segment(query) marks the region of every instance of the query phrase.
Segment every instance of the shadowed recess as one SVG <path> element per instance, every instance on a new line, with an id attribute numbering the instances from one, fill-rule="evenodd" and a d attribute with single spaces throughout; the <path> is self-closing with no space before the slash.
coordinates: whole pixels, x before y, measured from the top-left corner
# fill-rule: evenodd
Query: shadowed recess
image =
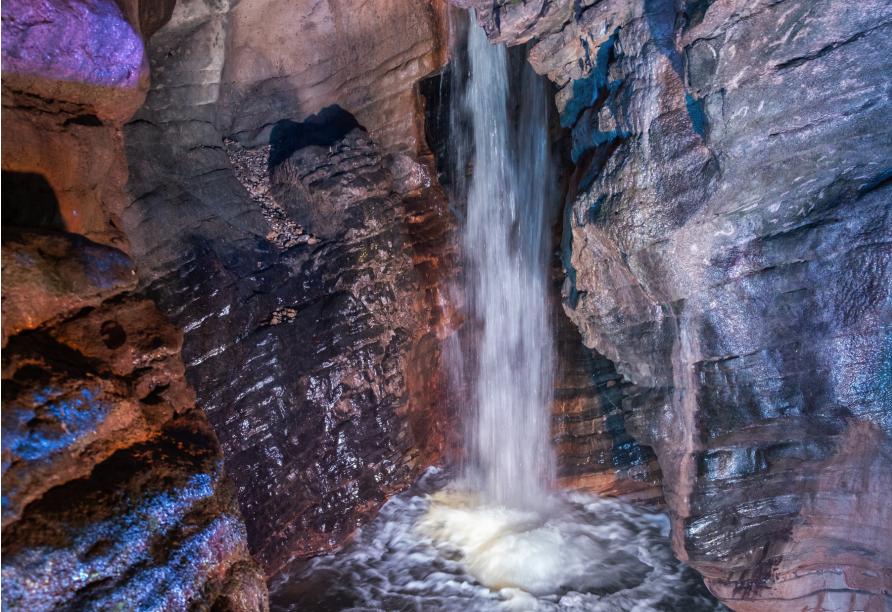
<path id="1" fill-rule="evenodd" d="M 270 168 L 277 166 L 287 159 L 296 151 L 309 146 L 332 146 L 354 129 L 358 128 L 365 131 L 364 127 L 360 125 L 352 114 L 337 105 L 331 105 L 312 115 L 302 122 L 296 122 L 288 120 L 281 120 L 274 125 L 270 134 L 270 141 L 271 149 L 269 161 Z"/>
<path id="2" fill-rule="evenodd" d="M 57 198 L 54 191 L 43 175 L 35 173 L 27 173 L 2 171 L 2 199 L 4 203 L 2 210 L 2 225 L 35 228 L 66 229 L 62 219 Z"/>

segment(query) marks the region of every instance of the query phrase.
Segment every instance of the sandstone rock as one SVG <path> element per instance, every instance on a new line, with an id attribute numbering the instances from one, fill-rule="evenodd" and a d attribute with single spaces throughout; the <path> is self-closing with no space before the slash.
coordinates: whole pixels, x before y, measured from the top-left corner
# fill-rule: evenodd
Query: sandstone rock
<path id="1" fill-rule="evenodd" d="M 634 427 L 636 415 L 627 411 L 627 397 L 637 390 L 619 374 L 611 361 L 584 346 L 578 330 L 560 310 L 553 314 L 556 329 L 555 348 L 556 360 L 555 385 L 553 405 L 554 423 L 553 427 L 554 443 L 558 466 L 558 484 L 563 488 L 586 490 L 601 495 L 617 496 L 632 501 L 654 505 L 662 505 L 661 476 L 659 465 L 652 449 L 639 443 L 628 431 Z"/>
<path id="2" fill-rule="evenodd" d="M 438 374 L 440 343 L 452 324 L 441 286 L 452 273 L 451 219 L 441 192 L 401 173 L 395 180 L 383 156 L 399 150 L 414 158 L 424 144 L 417 141 L 415 80 L 443 60 L 437 7 L 405 1 L 360 4 L 337 2 L 181 2 L 149 45 L 154 80 L 145 105 L 125 129 L 133 198 L 122 217 L 140 273 L 140 285 L 183 331 L 187 376 L 220 439 L 248 526 L 250 547 L 269 575 L 294 555 L 309 555 L 335 547 L 393 491 L 408 484 L 419 470 L 444 456 L 449 415 L 443 412 L 444 382 Z M 300 141 L 316 129 L 332 127 L 325 117 L 312 117 L 333 103 L 353 113 L 342 113 L 369 131 L 345 141 L 348 130 L 320 141 Z"/>
<path id="3" fill-rule="evenodd" d="M 889 452 L 888 339 L 892 316 L 889 269 L 889 173 L 882 160 L 889 157 L 888 96 L 882 74 L 889 72 L 889 9 L 884 3 L 808 2 L 641 2 L 617 1 L 539 3 L 541 18 L 525 3 L 474 3 L 491 38 L 512 43 L 535 39 L 529 55 L 536 70 L 554 80 L 563 124 L 572 130 L 575 172 L 567 209 L 565 307 L 589 346 L 611 359 L 632 387 L 622 403 L 629 430 L 640 443 L 654 447 L 661 467 L 677 553 L 705 575 L 709 586 L 735 609 L 773 610 L 780 606 L 879 609 L 890 605 L 888 578 L 879 570 L 892 541 L 883 509 L 891 503 L 870 457 L 887 457 Z M 875 534 L 871 542 L 862 537 L 862 524 Z"/>
<path id="4" fill-rule="evenodd" d="M 47 182 L 55 198 L 61 228 L 127 251 L 127 239 L 121 234 L 119 216 L 124 203 L 127 175 L 120 132 L 121 125 L 143 102 L 148 86 L 149 66 L 138 22 L 131 22 L 113 0 L 60 2 L 55 0 L 23 1 L 14 0 L 4 3 L 2 10 L 3 81 L 2 96 L 4 193 L 23 177 L 38 175 Z M 130 2 L 134 18 L 138 18 L 137 2 Z"/>
<path id="5" fill-rule="evenodd" d="M 148 84 L 149 68 L 140 34 L 127 20 L 114 0 L 105 0 L 60 2 L 55 0 L 8 0 L 2 8 L 3 84 L 5 90 L 46 100 L 56 100 L 78 105 L 101 118 L 126 120 L 142 102 Z"/>
<path id="6" fill-rule="evenodd" d="M 23 231 L 10 228 L 4 237 L 2 271 L 5 281 L 16 293 L 4 292 L 2 299 L 4 317 L 3 334 L 4 347 L 9 336 L 38 327 L 56 317 L 66 317 L 84 308 L 98 306 L 106 299 L 118 293 L 135 288 L 137 282 L 136 273 L 131 260 L 118 250 L 93 243 L 78 236 L 47 232 Z M 7 206 L 11 208 L 16 204 L 9 202 Z"/>
<path id="7" fill-rule="evenodd" d="M 247 549 L 245 530 L 233 491 L 224 476 L 219 445 L 204 415 L 196 408 L 180 356 L 181 334 L 136 287 L 137 276 L 119 223 L 127 179 L 120 126 L 142 103 L 149 80 L 143 40 L 168 17 L 172 2 L 115 2 L 100 0 L 3 3 L 3 313 L 3 609 L 205 609 L 266 610 L 266 586 Z"/>
<path id="8" fill-rule="evenodd" d="M 385 0 L 363 3 L 340 0 L 265 0 L 235 4 L 229 14 L 228 29 L 230 38 L 222 80 L 219 118 L 229 133 L 251 145 L 268 140 L 269 126 L 280 120 L 301 120 L 334 103 L 352 113 L 385 150 L 402 149 L 415 154 L 424 148 L 414 83 L 443 63 L 446 51 L 442 19 L 443 3 L 437 1 Z"/>

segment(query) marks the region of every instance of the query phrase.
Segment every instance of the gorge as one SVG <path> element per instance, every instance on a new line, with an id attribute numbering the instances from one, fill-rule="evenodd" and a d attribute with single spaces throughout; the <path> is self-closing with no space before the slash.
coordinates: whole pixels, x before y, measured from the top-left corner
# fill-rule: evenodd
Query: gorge
<path id="1" fill-rule="evenodd" d="M 8 0 L 3 3 L 3 605 L 4 609 L 272 609 L 884 610 L 892 606 L 892 314 L 890 256 L 889 2 L 830 0 L 375 0 Z"/>

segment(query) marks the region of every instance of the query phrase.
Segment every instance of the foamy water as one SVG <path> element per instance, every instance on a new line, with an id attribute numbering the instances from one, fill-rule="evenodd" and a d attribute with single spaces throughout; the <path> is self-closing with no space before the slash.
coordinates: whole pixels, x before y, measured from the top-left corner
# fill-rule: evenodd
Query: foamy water
<path id="1" fill-rule="evenodd" d="M 453 69 L 463 78 L 454 84 L 461 112 L 454 116 L 451 137 L 457 151 L 455 175 L 468 166 L 473 168 L 466 195 L 466 214 L 462 226 L 465 273 L 462 292 L 467 298 L 468 316 L 480 325 L 467 355 L 458 358 L 471 364 L 470 424 L 467 430 L 468 462 L 466 476 L 488 501 L 522 507 L 536 506 L 552 478 L 554 462 L 550 439 L 550 411 L 553 382 L 553 344 L 547 296 L 549 235 L 547 211 L 554 207 L 556 170 L 550 159 L 548 92 L 544 82 L 525 62 L 518 83 L 511 83 L 506 47 L 491 44 L 472 16 L 468 15 L 467 71 L 458 66 Z M 470 125 L 469 133 L 462 132 L 460 125 Z"/>
<path id="2" fill-rule="evenodd" d="M 273 610 L 558 610 L 623 611 L 679 610 L 693 612 L 725 609 L 707 593 L 698 575 L 674 558 L 668 540 L 668 521 L 663 514 L 650 513 L 622 502 L 573 493 L 549 497 L 541 511 L 525 511 L 479 504 L 476 496 L 452 483 L 441 489 L 446 477 L 434 469 L 411 491 L 388 501 L 375 521 L 359 532 L 353 542 L 337 554 L 318 557 L 295 566 L 272 585 Z"/>

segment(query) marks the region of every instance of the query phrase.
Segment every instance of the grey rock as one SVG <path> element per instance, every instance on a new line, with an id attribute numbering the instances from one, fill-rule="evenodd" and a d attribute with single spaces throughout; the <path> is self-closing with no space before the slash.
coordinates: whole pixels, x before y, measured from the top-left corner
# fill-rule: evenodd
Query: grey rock
<path id="1" fill-rule="evenodd" d="M 535 36 L 529 61 L 559 87 L 556 99 L 565 126 L 572 130 L 575 171 L 567 206 L 565 308 L 590 347 L 609 358 L 634 389 L 623 399 L 630 430 L 640 443 L 654 448 L 662 470 L 665 499 L 672 516 L 676 552 L 704 574 L 711 589 L 736 610 L 774 610 L 779 605 L 879 610 L 890 605 L 887 568 L 892 566 L 888 478 L 877 466 L 889 458 L 892 411 L 888 383 L 892 306 L 890 268 L 889 109 L 890 6 L 884 2 L 632 2 L 611 0 L 593 3 L 552 2 L 548 16 L 575 6 L 571 17 L 530 23 L 525 7 L 476 3 L 491 39 L 520 44 Z"/>

